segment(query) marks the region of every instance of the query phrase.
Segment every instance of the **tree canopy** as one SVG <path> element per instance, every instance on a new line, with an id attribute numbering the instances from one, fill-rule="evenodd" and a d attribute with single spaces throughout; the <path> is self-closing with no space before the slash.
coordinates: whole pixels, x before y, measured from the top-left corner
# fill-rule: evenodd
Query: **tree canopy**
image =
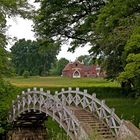
<path id="1" fill-rule="evenodd" d="M 114 0 L 116 1 L 111 1 L 105 6 L 101 9 L 100 14 L 96 22 L 96 29 L 97 33 L 101 36 L 99 40 L 98 39 L 99 46 L 98 50 L 99 48 L 101 51 L 103 56 L 105 56 L 104 58 L 105 66 L 107 71 L 107 75 L 113 78 L 119 77 L 119 81 L 127 83 L 132 89 L 133 86 L 136 90 L 139 86 L 136 86 L 135 81 L 138 81 L 140 74 L 139 75 L 140 64 L 139 59 L 138 59 L 140 51 L 139 44 L 139 39 L 140 31 L 139 33 L 140 21 L 140 5 L 139 7 L 140 0 L 131 0 L 133 1 L 125 0 Z"/>
<path id="2" fill-rule="evenodd" d="M 59 44 L 52 43 L 47 41 L 34 41 L 28 40 L 26 41 L 25 39 L 21 39 L 15 43 L 11 49 L 12 57 L 12 61 L 14 64 L 16 71 L 16 72 L 18 75 L 22 75 L 25 71 L 27 71 L 31 74 L 29 75 L 47 75 L 47 72 L 48 74 L 50 67 L 51 69 L 51 64 L 55 62 L 54 61 L 56 58 L 57 53 L 58 55 L 59 49 Z"/>
<path id="3" fill-rule="evenodd" d="M 72 39 L 72 43 L 71 44 L 74 48 L 81 45 L 85 44 L 91 41 L 91 38 L 93 38 L 95 32 L 92 31 L 91 28 L 94 24 L 96 20 L 99 13 L 100 8 L 105 4 L 103 0 L 53 0 L 42 0 L 40 9 L 37 12 L 34 19 L 34 23 L 35 23 L 34 27 L 36 34 L 39 38 L 51 38 L 55 41 L 61 41 L 61 43 L 64 43 L 68 39 Z"/>
<path id="4" fill-rule="evenodd" d="M 69 62 L 66 58 L 61 58 L 60 60 L 56 60 L 54 64 L 52 66 L 49 73 L 51 74 L 49 75 L 57 75 L 61 76 L 62 75 L 62 71 L 64 68 Z"/>
<path id="5" fill-rule="evenodd" d="M 27 0 L 0 0 L 0 139 L 4 139 L 1 136 L 1 134 L 5 133 L 8 127 L 7 122 L 7 112 L 9 108 L 9 104 L 11 103 L 11 99 L 12 99 L 15 97 L 16 89 L 12 87 L 9 83 L 5 83 L 1 78 L 6 74 L 6 76 L 10 69 L 9 64 L 9 60 L 8 62 L 9 55 L 6 50 L 5 50 L 8 38 L 5 33 L 7 29 L 6 24 L 7 20 L 7 16 L 8 17 L 14 16 L 18 14 L 18 15 L 22 15 L 23 17 L 27 16 L 27 15 L 29 11 L 30 10 L 26 10 L 29 9 L 30 5 L 28 5 Z"/>
<path id="6" fill-rule="evenodd" d="M 125 49 L 126 63 L 125 68 L 124 66 L 124 71 L 120 74 L 118 79 L 121 81 L 129 82 L 127 81 L 129 81 L 134 88 L 135 91 L 136 89 L 137 94 L 136 94 L 137 96 L 140 95 L 140 26 L 139 26 L 137 27 L 136 27 L 132 34 L 130 38 L 127 42 L 124 49 Z"/>
<path id="7" fill-rule="evenodd" d="M 0 77 L 4 75 L 8 72 L 9 72 L 8 63 L 8 55 L 5 49 L 5 48 L 7 44 L 8 37 L 5 34 L 5 33 L 7 29 L 6 25 L 7 19 L 5 18 L 10 17 L 17 15 L 17 14 L 23 16 L 21 17 L 26 17 L 28 15 L 29 11 L 28 9 L 27 11 L 27 7 L 29 10 L 30 5 L 28 4 L 27 0 L 3 0 L 1 1 L 0 2 Z"/>

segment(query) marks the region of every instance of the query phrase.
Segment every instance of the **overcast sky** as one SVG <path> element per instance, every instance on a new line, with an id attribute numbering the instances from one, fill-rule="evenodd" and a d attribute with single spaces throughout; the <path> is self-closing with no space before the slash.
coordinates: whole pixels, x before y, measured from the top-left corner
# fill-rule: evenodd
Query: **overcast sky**
<path id="1" fill-rule="evenodd" d="M 8 20 L 7 25 L 10 26 L 7 32 L 7 34 L 8 36 L 13 38 L 16 37 L 17 39 L 21 39 L 23 38 L 33 40 L 35 40 L 33 29 L 32 27 L 33 23 L 32 21 L 18 17 L 15 18 L 9 19 Z M 88 51 L 90 48 L 90 46 L 88 46 L 81 48 L 77 48 L 75 51 L 75 53 L 72 53 L 67 51 L 69 47 L 69 43 L 65 44 L 61 47 L 61 50 L 58 56 L 56 57 L 59 59 L 63 57 L 64 57 L 69 60 L 74 61 L 78 56 L 82 55 L 89 54 Z M 13 45 L 13 42 L 10 42 L 8 46 L 7 47 L 9 51 L 10 47 Z M 34 0 L 30 0 L 32 4 L 33 1 Z M 38 7 L 37 3 L 35 6 Z"/>

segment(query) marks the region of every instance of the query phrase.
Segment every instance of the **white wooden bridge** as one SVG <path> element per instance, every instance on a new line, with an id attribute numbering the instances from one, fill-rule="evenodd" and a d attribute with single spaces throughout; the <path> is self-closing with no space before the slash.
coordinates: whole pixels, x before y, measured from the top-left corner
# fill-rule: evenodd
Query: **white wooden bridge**
<path id="1" fill-rule="evenodd" d="M 18 95 L 16 100 L 12 102 L 12 106 L 10 111 L 8 120 L 15 126 L 30 126 L 39 125 L 45 121 L 48 116 L 52 117 L 65 131 L 69 137 L 73 140 L 86 140 L 90 138 L 90 135 L 94 135 L 94 133 L 98 133 L 103 139 L 112 140 L 119 139 L 127 135 L 132 135 L 130 131 L 122 120 L 115 114 L 115 110 L 110 108 L 106 105 L 104 100 L 100 101 L 96 96 L 96 94 L 89 95 L 85 89 L 83 92 L 79 91 L 79 88 L 76 88 L 76 90 L 69 88 L 65 91 L 63 88 L 61 92 L 56 91 L 53 95 L 48 91 L 43 91 L 42 87 L 39 91 L 35 88 L 33 90 L 28 89 L 25 93 L 24 90 L 21 95 Z"/>

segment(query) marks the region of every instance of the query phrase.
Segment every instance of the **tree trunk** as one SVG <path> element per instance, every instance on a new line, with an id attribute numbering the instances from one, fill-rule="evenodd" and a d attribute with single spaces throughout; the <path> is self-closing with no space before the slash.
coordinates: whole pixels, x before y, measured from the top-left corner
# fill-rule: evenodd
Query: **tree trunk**
<path id="1" fill-rule="evenodd" d="M 128 80 L 127 82 L 123 82 L 121 83 L 122 93 L 123 94 L 127 96 L 132 90 L 131 84 Z"/>

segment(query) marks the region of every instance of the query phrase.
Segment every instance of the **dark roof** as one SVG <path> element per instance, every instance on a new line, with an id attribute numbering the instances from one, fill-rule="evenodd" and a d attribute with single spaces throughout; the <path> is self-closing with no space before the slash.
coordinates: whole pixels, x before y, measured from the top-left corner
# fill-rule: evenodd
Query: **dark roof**
<path id="1" fill-rule="evenodd" d="M 64 67 L 63 71 L 66 71 L 71 69 L 73 64 L 74 63 L 70 62 Z"/>
<path id="2" fill-rule="evenodd" d="M 73 65 L 74 67 L 76 63 L 79 63 L 82 67 L 84 71 L 92 71 L 94 69 L 95 71 L 97 67 L 100 67 L 96 65 L 86 66 L 79 61 L 77 60 L 74 62 L 70 62 L 64 67 L 63 71 L 68 71 L 72 69 L 73 67 Z"/>
<path id="3" fill-rule="evenodd" d="M 77 64 L 81 64 L 81 62 L 77 60 L 73 62 L 69 62 L 64 68 L 63 71 L 71 70 L 72 69 L 74 64 L 79 63 Z M 83 64 L 82 63 L 82 65 L 83 65 Z"/>

